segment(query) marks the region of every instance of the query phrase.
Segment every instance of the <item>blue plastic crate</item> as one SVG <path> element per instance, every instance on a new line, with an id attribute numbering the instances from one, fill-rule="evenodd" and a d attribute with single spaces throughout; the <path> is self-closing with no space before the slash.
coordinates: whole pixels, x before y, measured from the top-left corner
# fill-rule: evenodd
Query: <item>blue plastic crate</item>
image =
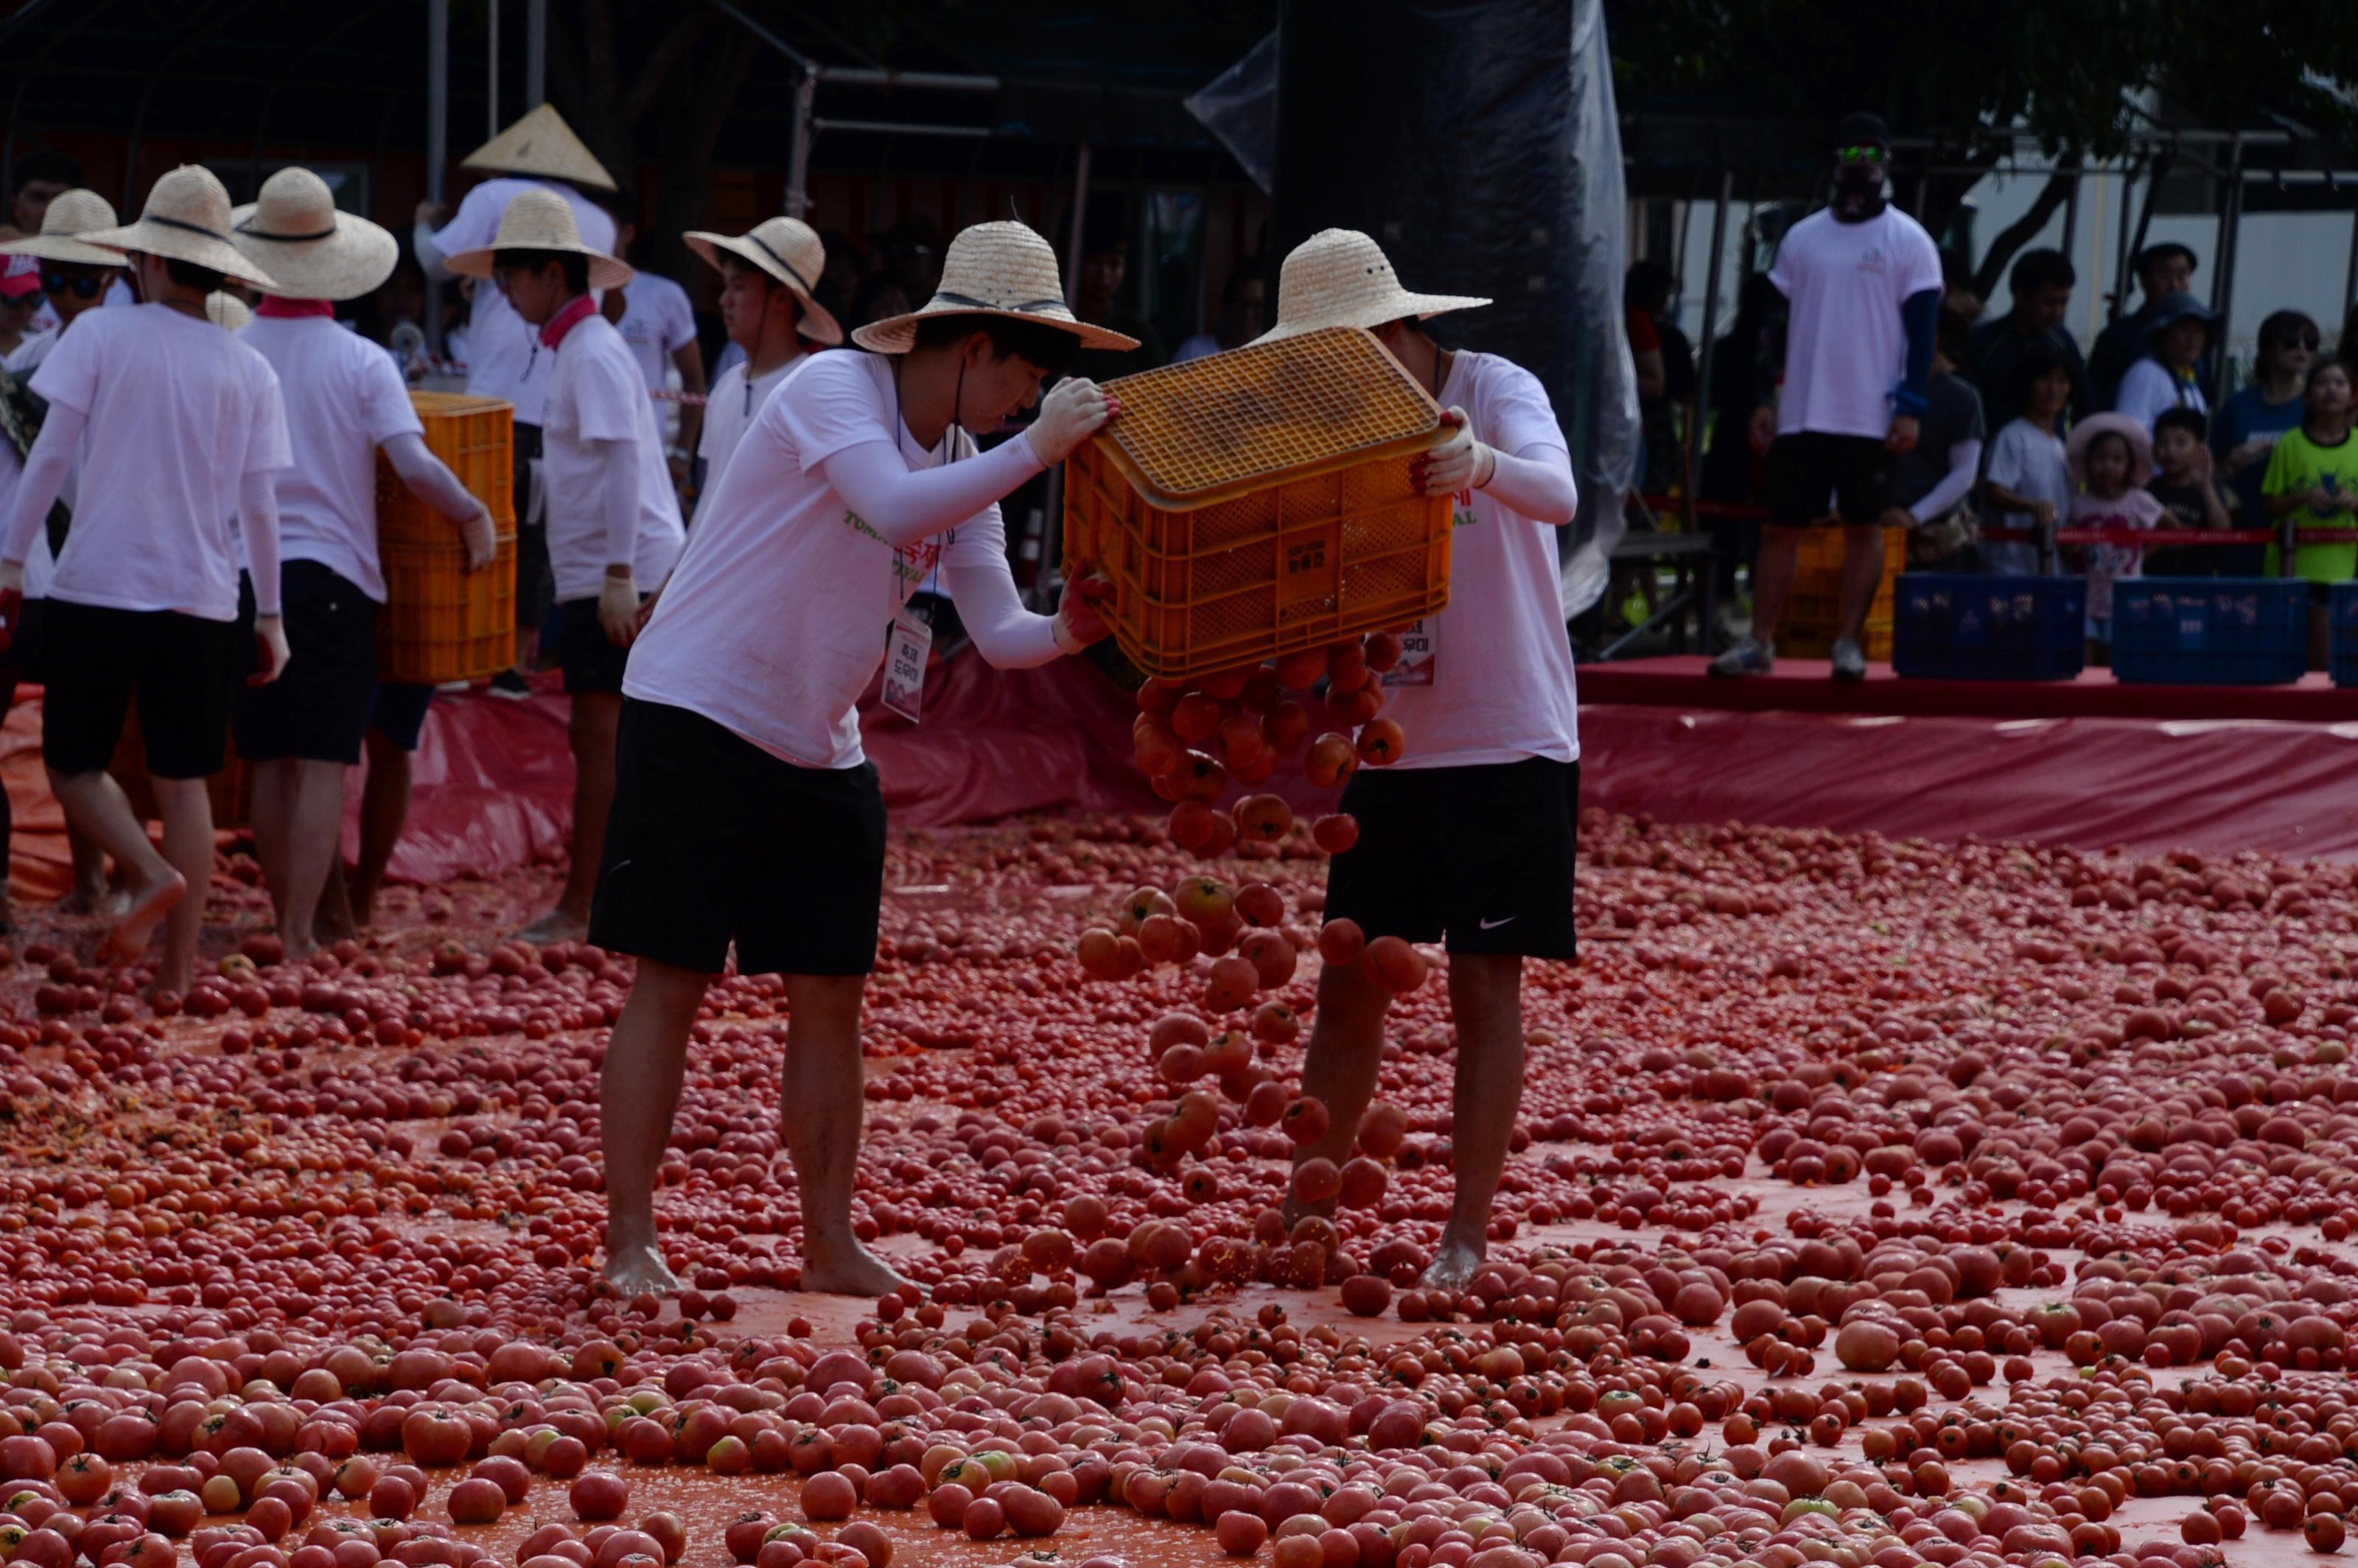
<path id="1" fill-rule="evenodd" d="M 2056 680 L 2076 677 L 2084 666 L 2085 579 L 1945 573 L 1907 573 L 1898 578 L 1895 592 L 1893 664 L 1896 673 L 1908 678 Z"/>
<path id="2" fill-rule="evenodd" d="M 2154 579 L 2124 580 L 2114 585 L 2113 668 L 2118 680 L 2135 683 L 2215 685 L 2277 685 L 2297 682 L 2306 671 L 2308 647 L 2308 582 L 2299 579 Z"/>
<path id="3" fill-rule="evenodd" d="M 2329 668 L 2335 687 L 2358 687 L 2358 581 L 2331 584 L 2329 615 Z"/>

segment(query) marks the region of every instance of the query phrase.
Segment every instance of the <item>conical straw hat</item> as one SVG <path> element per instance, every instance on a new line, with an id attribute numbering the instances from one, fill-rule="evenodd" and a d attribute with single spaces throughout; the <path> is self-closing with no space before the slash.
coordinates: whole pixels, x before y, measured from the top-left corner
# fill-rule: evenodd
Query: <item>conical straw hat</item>
<path id="1" fill-rule="evenodd" d="M 226 331 L 235 333 L 253 319 L 252 310 L 244 302 L 233 294 L 217 290 L 208 295 L 206 302 L 206 315 L 215 324 Z"/>
<path id="2" fill-rule="evenodd" d="M 264 288 L 276 287 L 268 273 L 241 254 L 231 242 L 231 201 L 219 178 L 200 165 L 182 165 L 159 178 L 149 194 L 140 220 L 129 225 L 83 233 L 76 237 L 88 245 L 181 260 Z"/>
<path id="3" fill-rule="evenodd" d="M 121 266 L 124 260 L 120 253 L 89 244 L 78 237 L 89 232 L 116 229 L 119 221 L 114 206 L 94 192 L 76 188 L 58 195 L 49 204 L 38 234 L 0 246 L 0 254 L 28 255 L 50 261 L 103 266 Z"/>
<path id="4" fill-rule="evenodd" d="M 469 169 L 564 179 L 576 185 L 611 192 L 617 189 L 614 179 L 551 105 L 544 103 L 510 125 L 463 160 L 461 167 Z"/>
<path id="5" fill-rule="evenodd" d="M 1031 321 L 1068 331 L 1080 339 L 1084 348 L 1130 350 L 1139 346 L 1137 339 L 1077 320 L 1066 305 L 1055 253 L 1044 238 L 1018 221 L 998 221 L 973 225 L 958 233 L 949 244 L 936 295 L 916 311 L 879 320 L 856 330 L 851 336 L 857 345 L 881 353 L 905 353 L 914 343 L 917 323 L 926 317 L 951 314 L 985 314 Z"/>
<path id="6" fill-rule="evenodd" d="M 573 211 L 564 197 L 552 190 L 535 189 L 521 191 L 510 200 L 503 213 L 492 245 L 456 253 L 444 261 L 449 272 L 475 277 L 491 277 L 495 254 L 502 250 L 528 250 L 581 254 L 590 258 L 588 286 L 594 290 L 624 287 L 634 274 L 622 261 L 582 243 Z"/>
<path id="7" fill-rule="evenodd" d="M 327 183 L 308 168 L 287 168 L 274 174 L 263 186 L 258 201 L 234 210 L 233 240 L 238 248 L 278 281 L 268 292 L 287 297 L 337 301 L 355 298 L 372 292 L 390 276 L 399 257 L 398 241 L 386 230 L 368 220 L 339 211 Z"/>
<path id="8" fill-rule="evenodd" d="M 775 217 L 737 238 L 709 232 L 688 232 L 682 237 L 699 257 L 718 268 L 721 253 L 757 268 L 786 286 L 803 307 L 799 334 L 824 344 L 839 345 L 844 338 L 839 323 L 815 299 L 813 291 L 825 265 L 824 243 L 807 224 L 790 217 Z"/>
<path id="9" fill-rule="evenodd" d="M 1422 319 L 1447 312 L 1489 305 L 1487 297 L 1412 294 L 1402 287 L 1382 250 L 1369 236 L 1356 231 L 1329 228 L 1303 242 L 1286 257 L 1281 271 L 1277 324 L 1255 341 L 1273 341 L 1328 327 L 1349 326 L 1371 330 L 1409 316 Z"/>

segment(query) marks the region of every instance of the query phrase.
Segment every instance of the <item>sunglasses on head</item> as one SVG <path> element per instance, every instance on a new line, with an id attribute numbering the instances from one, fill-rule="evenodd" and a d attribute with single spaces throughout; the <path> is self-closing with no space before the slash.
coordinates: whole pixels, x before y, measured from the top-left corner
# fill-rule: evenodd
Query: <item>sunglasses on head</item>
<path id="1" fill-rule="evenodd" d="M 95 298 L 106 282 L 100 276 L 70 277 L 60 273 L 44 272 L 41 277 L 42 289 L 51 295 L 70 293 L 81 299 Z"/>
<path id="2" fill-rule="evenodd" d="M 1876 145 L 1855 145 L 1836 148 L 1837 162 L 1846 165 L 1881 165 L 1887 161 L 1887 149 Z"/>

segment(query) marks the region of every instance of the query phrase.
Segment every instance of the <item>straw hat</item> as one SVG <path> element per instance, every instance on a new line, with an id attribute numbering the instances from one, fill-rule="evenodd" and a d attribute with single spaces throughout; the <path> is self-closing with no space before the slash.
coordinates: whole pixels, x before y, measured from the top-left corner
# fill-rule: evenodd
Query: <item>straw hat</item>
<path id="1" fill-rule="evenodd" d="M 528 250 L 581 254 L 590 258 L 588 283 L 591 289 L 615 288 L 628 284 L 633 270 L 621 260 L 583 243 L 572 209 L 564 197 L 550 189 L 527 189 L 515 195 L 503 210 L 492 246 L 459 252 L 446 258 L 445 266 L 452 273 L 481 278 L 492 276 L 496 254 L 503 250 Z"/>
<path id="2" fill-rule="evenodd" d="M 269 274 L 240 253 L 228 238 L 233 228 L 229 198 L 220 179 L 201 165 L 182 165 L 161 177 L 150 191 L 140 220 L 129 225 L 79 234 L 78 238 L 88 244 L 185 261 L 265 289 L 276 287 Z"/>
<path id="3" fill-rule="evenodd" d="M 258 201 L 234 209 L 233 240 L 238 249 L 278 280 L 267 292 L 287 297 L 336 301 L 355 298 L 372 292 L 389 276 L 398 260 L 399 245 L 394 235 L 368 220 L 338 211 L 327 183 L 309 169 L 290 167 L 275 173 L 263 186 Z"/>
<path id="4" fill-rule="evenodd" d="M 718 269 L 720 253 L 757 268 L 787 287 L 803 308 L 799 334 L 825 344 L 840 345 L 843 330 L 832 316 L 814 299 L 813 290 L 825 265 L 824 244 L 809 225 L 791 217 L 777 217 L 766 221 L 740 238 L 707 232 L 688 232 L 683 236 L 687 245 L 702 259 Z"/>
<path id="5" fill-rule="evenodd" d="M 552 106 L 544 102 L 462 160 L 461 168 L 474 170 L 565 179 L 576 185 L 611 192 L 618 189 L 613 178 Z"/>
<path id="6" fill-rule="evenodd" d="M 1018 221 L 999 221 L 977 224 L 959 232 L 949 243 L 936 295 L 919 309 L 868 324 L 851 333 L 856 345 L 881 353 L 903 353 L 914 347 L 918 322 L 931 315 L 983 314 L 1034 322 L 1073 333 L 1088 349 L 1130 350 L 1139 347 L 1138 340 L 1076 319 L 1067 306 L 1055 254 L 1045 239 Z"/>
<path id="7" fill-rule="evenodd" d="M 240 330 L 253 319 L 253 312 L 242 299 L 225 291 L 215 290 L 207 296 L 206 313 L 209 319 L 226 331 L 233 333 Z"/>
<path id="8" fill-rule="evenodd" d="M 1371 330 L 1409 316 L 1423 320 L 1443 313 L 1489 305 L 1490 299 L 1474 297 L 1414 294 L 1403 289 L 1380 247 L 1369 236 L 1356 231 L 1330 228 L 1309 237 L 1287 255 L 1281 270 L 1277 323 L 1256 342 L 1274 341 L 1328 327 L 1349 326 Z"/>
<path id="9" fill-rule="evenodd" d="M 2130 488 L 2142 489 L 2152 478 L 2155 469 L 2151 436 L 2143 424 L 2129 416 L 2104 412 L 2077 421 L 2071 428 L 2067 446 L 2068 467 L 2074 479 L 2084 480 L 2086 450 L 2097 437 L 2107 433 L 2124 437 L 2131 455 Z"/>
<path id="10" fill-rule="evenodd" d="M 101 249 L 78 238 L 89 232 L 117 228 L 118 217 L 111 203 L 89 189 L 75 189 L 58 195 L 49 204 L 38 234 L 0 246 L 0 254 L 32 256 L 49 261 L 112 267 L 123 265 L 124 258 L 117 251 Z"/>

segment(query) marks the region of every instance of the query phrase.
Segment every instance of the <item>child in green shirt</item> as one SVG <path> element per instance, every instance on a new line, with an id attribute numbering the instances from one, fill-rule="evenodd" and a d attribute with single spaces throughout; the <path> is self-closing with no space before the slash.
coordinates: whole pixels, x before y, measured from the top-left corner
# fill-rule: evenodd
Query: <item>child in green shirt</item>
<path id="1" fill-rule="evenodd" d="M 2308 372 L 2305 413 L 2301 427 L 2282 436 L 2272 452 L 2261 489 L 2270 520 L 2280 520 L 2291 513 L 2296 528 L 2352 528 L 2351 543 L 2298 545 L 2294 560 L 2297 575 L 2321 585 L 2358 577 L 2358 442 L 2352 442 L 2352 387 L 2348 370 L 2336 359 L 2319 359 Z M 2278 576 L 2280 555 L 2271 546 L 2265 571 Z"/>

